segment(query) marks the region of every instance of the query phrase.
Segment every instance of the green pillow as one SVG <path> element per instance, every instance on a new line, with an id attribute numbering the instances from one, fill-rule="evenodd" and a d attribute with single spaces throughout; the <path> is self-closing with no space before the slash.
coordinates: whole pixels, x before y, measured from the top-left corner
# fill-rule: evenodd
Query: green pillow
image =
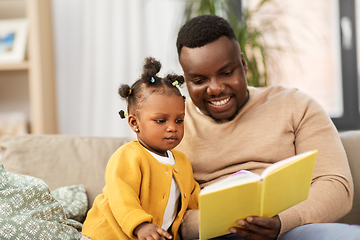
<path id="1" fill-rule="evenodd" d="M 68 218 L 63 206 L 52 196 L 48 187 L 42 180 L 29 176 L 6 172 L 2 164 L 0 162 L 0 239 L 51 239 L 59 239 L 63 240 L 78 239 L 82 237 L 81 233 L 82 223 Z"/>
<path id="2" fill-rule="evenodd" d="M 74 186 L 69 186 L 58 188 L 51 192 L 51 195 L 62 205 L 67 217 L 67 218 L 75 220 L 79 222 L 84 222 L 86 214 L 88 207 L 88 202 L 86 193 L 84 185 L 72 185 Z"/>

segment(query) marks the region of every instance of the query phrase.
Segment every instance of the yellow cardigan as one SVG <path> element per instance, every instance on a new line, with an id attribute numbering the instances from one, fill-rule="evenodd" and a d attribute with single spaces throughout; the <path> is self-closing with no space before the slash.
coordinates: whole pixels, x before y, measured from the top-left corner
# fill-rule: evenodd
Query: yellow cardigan
<path id="1" fill-rule="evenodd" d="M 136 238 L 133 233 L 134 229 L 140 224 L 144 222 L 151 222 L 161 227 L 164 213 L 168 200 L 170 187 L 172 178 L 174 176 L 181 193 L 181 207 L 171 227 L 170 233 L 173 235 L 173 239 L 180 239 L 178 231 L 180 225 L 184 214 L 187 209 L 198 209 L 198 195 L 200 190 L 199 186 L 193 177 L 193 173 L 192 168 L 185 154 L 176 150 L 171 150 L 174 156 L 175 161 L 175 165 L 164 164 L 159 162 L 145 149 L 141 145 L 138 141 L 133 141 L 120 147 L 111 157 L 106 168 L 105 177 L 106 184 L 103 189 L 103 193 L 97 196 L 92 207 L 89 212 L 83 226 L 82 234 L 94 240 L 101 239 L 131 239 Z"/>

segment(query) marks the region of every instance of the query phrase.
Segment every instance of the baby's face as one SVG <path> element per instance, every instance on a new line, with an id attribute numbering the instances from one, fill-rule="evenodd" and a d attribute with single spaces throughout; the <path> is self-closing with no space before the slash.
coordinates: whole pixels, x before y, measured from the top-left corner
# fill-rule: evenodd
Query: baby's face
<path id="1" fill-rule="evenodd" d="M 140 143 L 149 150 L 160 155 L 166 156 L 166 151 L 174 148 L 179 144 L 183 137 L 184 133 L 185 104 L 182 96 L 179 96 L 174 93 L 172 95 L 157 93 L 156 92 L 151 94 L 141 106 L 137 113 L 139 113 L 138 120 L 138 128 L 137 137 Z"/>

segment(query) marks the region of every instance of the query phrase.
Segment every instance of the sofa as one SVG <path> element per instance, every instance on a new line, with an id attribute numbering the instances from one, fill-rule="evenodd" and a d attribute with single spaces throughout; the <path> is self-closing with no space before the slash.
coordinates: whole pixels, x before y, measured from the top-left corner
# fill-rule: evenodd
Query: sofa
<path id="1" fill-rule="evenodd" d="M 110 157 L 115 150 L 132 139 L 104 137 L 92 137 L 61 135 L 29 135 L 11 136 L 7 136 L 0 138 L 0 161 L 8 172 L 23 174 L 32 176 L 41 179 L 49 186 L 50 190 L 54 190 L 61 187 L 77 185 L 84 185 L 88 201 L 88 207 L 90 208 L 96 196 L 101 192 L 105 183 L 104 178 L 105 168 Z M 341 132 L 340 136 L 349 160 L 349 164 L 352 172 L 355 190 L 353 207 L 351 211 L 338 222 L 353 224 L 360 224 L 360 130 L 354 131 Z"/>

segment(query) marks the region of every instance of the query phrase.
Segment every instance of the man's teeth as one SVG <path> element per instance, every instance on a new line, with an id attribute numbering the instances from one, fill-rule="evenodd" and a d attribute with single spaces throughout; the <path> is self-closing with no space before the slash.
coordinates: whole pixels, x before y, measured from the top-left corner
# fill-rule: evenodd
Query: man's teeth
<path id="1" fill-rule="evenodd" d="M 216 106 L 220 106 L 224 105 L 229 102 L 230 98 L 229 96 L 228 98 L 218 101 L 210 101 L 211 103 L 212 104 Z"/>

